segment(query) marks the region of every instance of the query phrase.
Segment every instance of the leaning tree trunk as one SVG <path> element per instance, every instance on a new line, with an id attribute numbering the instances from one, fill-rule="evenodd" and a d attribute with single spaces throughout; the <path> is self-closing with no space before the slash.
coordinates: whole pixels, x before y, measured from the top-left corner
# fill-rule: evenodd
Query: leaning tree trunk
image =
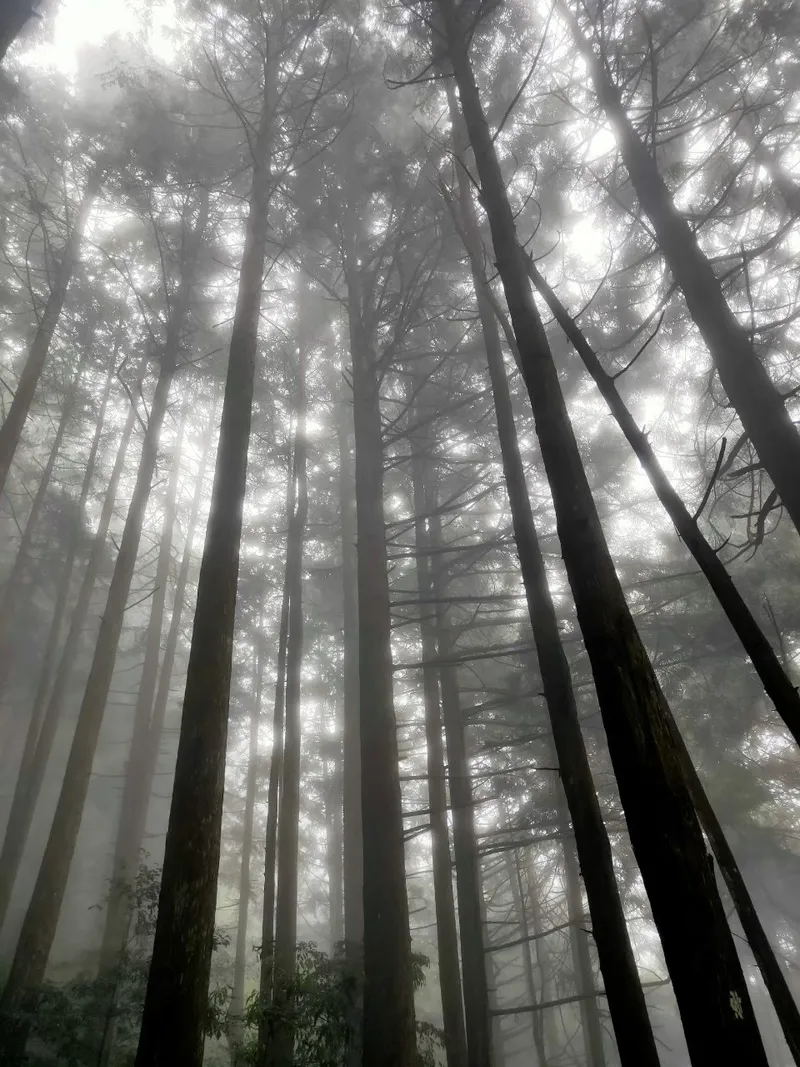
<path id="1" fill-rule="evenodd" d="M 51 664 L 42 670 L 0 856 L 0 927 L 4 923 L 58 728 L 77 653 L 86 623 L 99 572 L 107 550 L 106 538 L 115 507 L 119 484 L 128 456 L 128 447 L 138 415 L 132 406 L 120 439 L 120 443 L 105 495 L 98 525 L 54 678 L 48 697 L 48 675 L 55 662 L 58 646 L 56 624 L 66 613 L 69 598 L 70 574 L 78 548 L 80 528 L 75 529 L 68 554 L 68 565 L 63 572 L 47 650 Z M 84 482 L 87 496 L 89 484 Z"/>
<path id="2" fill-rule="evenodd" d="M 570 25 L 576 45 L 587 61 L 594 90 L 617 135 L 621 155 L 642 208 L 653 226 L 655 237 L 677 285 L 681 288 L 689 311 L 709 351 L 725 391 L 796 528 L 800 531 L 800 435 L 785 405 L 785 401 L 766 370 L 745 327 L 738 322 L 728 304 L 711 262 L 702 251 L 686 218 L 677 209 L 654 158 L 632 124 L 604 58 L 598 58 L 565 3 L 559 6 Z"/>
<path id="3" fill-rule="evenodd" d="M 277 871 L 272 1006 L 275 1010 L 267 1044 L 259 1049 L 259 1061 L 272 1067 L 291 1067 L 293 1061 L 294 1033 L 290 1021 L 292 988 L 296 967 L 298 868 L 301 760 L 301 712 L 300 705 L 303 644 L 303 557 L 308 511 L 307 470 L 307 406 L 306 383 L 307 339 L 301 327 L 299 340 L 298 385 L 298 408 L 294 465 L 296 504 L 289 527 L 286 577 L 289 598 L 288 637 L 286 660 L 286 695 L 281 797 L 279 805 Z M 308 314 L 303 298 L 309 292 L 306 285 L 300 291 L 299 319 Z"/>
<path id="4" fill-rule="evenodd" d="M 613 377 L 607 373 L 583 333 L 532 261 L 528 259 L 528 269 L 531 279 L 581 358 L 632 448 L 664 508 L 710 585 L 781 718 L 798 744 L 800 744 L 800 694 L 740 593 L 722 561 L 704 536 L 695 517 L 691 515 L 667 477 L 646 434 L 639 428 L 617 389 Z"/>
<path id="5" fill-rule="evenodd" d="M 583 739 L 569 665 L 563 649 L 555 609 L 530 504 L 519 447 L 497 323 L 489 303 L 487 282 L 482 267 L 481 241 L 471 195 L 464 173 L 465 138 L 457 136 L 460 222 L 472 269 L 494 402 L 503 465 L 520 565 L 548 714 L 562 780 L 572 818 L 608 1000 L 622 1064 L 658 1066 L 658 1056 L 613 867 L 613 859 Z M 463 128 L 451 94 L 451 111 L 456 132 Z"/>
<path id="6" fill-rule="evenodd" d="M 270 200 L 274 62 L 270 56 L 254 155 L 253 179 L 230 348 L 213 489 L 199 581 L 163 867 L 156 930 L 135 1067 L 165 1067 L 169 1064 L 199 1067 L 202 1058 L 215 919 L 234 626 L 247 463 Z"/>
<path id="7" fill-rule="evenodd" d="M 7 1021 L 0 1037 L 0 1058 L 9 1063 L 21 1062 L 54 938 L 91 778 L 91 771 L 113 673 L 127 599 L 135 567 L 143 523 L 158 454 L 158 444 L 174 370 L 179 334 L 175 329 L 164 353 L 142 448 L 140 464 L 101 623 L 54 818 L 7 982 L 0 1003 L 0 1013 Z"/>
<path id="8" fill-rule="evenodd" d="M 82 352 L 77 369 L 65 397 L 57 430 L 31 507 L 10 574 L 0 597 L 0 703 L 3 696 L 13 664 L 13 630 L 16 620 L 18 603 L 23 590 L 38 520 L 46 501 L 54 468 L 59 455 L 66 431 L 74 413 L 82 376 L 91 353 L 88 344 Z"/>
<path id="9" fill-rule="evenodd" d="M 115 861 L 120 869 L 134 871 L 141 855 L 155 772 L 161 745 L 178 643 L 181 634 L 187 587 L 207 470 L 214 441 L 213 429 L 216 419 L 212 416 L 195 482 L 194 497 L 174 593 L 171 618 L 146 741 L 146 750 L 140 759 L 130 763 L 123 791 Z M 107 1000 L 97 1067 L 106 1067 L 110 1059 L 116 1034 L 114 1011 L 119 974 L 116 968 L 128 939 L 133 910 L 133 899 L 129 893 L 114 893 L 109 901 L 103 935 L 98 973 L 112 987 Z"/>
<path id="10" fill-rule="evenodd" d="M 422 654 L 426 749 L 438 963 L 447 1067 L 464 1067 L 468 1064 L 458 946 L 458 938 L 452 880 L 444 751 L 438 677 L 436 669 L 436 627 L 425 606 L 433 601 L 427 526 L 428 501 L 425 490 L 423 445 L 414 437 L 412 430 L 411 451 L 417 582 L 420 605 L 420 631 Z"/>
<path id="11" fill-rule="evenodd" d="M 233 1067 L 237 1067 L 245 1062 L 243 1048 L 245 1033 L 243 1019 L 245 1004 L 244 988 L 247 953 L 247 933 L 251 885 L 251 858 L 252 854 L 254 813 L 258 781 L 258 739 L 260 720 L 263 673 L 263 636 L 257 631 L 255 638 L 254 692 L 250 718 L 249 749 L 239 886 L 239 898 L 237 912 L 237 930 L 233 980 L 228 1010 L 228 1022 L 227 1033 Z"/>
<path id="12" fill-rule="evenodd" d="M 359 643 L 361 798 L 363 846 L 364 965 L 362 1067 L 410 1067 L 417 1062 L 408 906 L 405 875 L 405 854 L 393 690 L 389 588 L 383 506 L 383 447 L 378 378 L 372 340 L 364 326 L 358 272 L 353 255 L 347 266 L 349 332 L 353 367 Z"/>
<path id="13" fill-rule="evenodd" d="M 494 1058 L 490 998 L 487 977 L 483 927 L 483 906 L 480 862 L 475 832 L 472 792 L 456 666 L 452 663 L 454 643 L 446 606 L 447 595 L 445 574 L 440 564 L 432 568 L 432 575 L 442 712 L 445 732 L 449 790 L 452 813 L 453 840 L 462 966 L 465 1024 L 469 1067 L 491 1067 Z M 443 546 L 436 491 L 430 491 L 428 517 L 429 543 L 437 555 Z"/>
<path id="14" fill-rule="evenodd" d="M 553 495 L 562 552 L 595 682 L 612 761 L 636 857 L 646 887 L 680 1009 L 690 1054 L 697 1064 L 724 1060 L 731 1064 L 767 1064 L 742 969 L 718 893 L 712 866 L 683 773 L 676 727 L 629 610 L 607 546 L 564 401 L 556 369 L 528 281 L 525 254 L 517 238 L 513 214 L 469 58 L 461 12 L 451 0 L 440 0 L 453 68 L 476 162 L 494 245 L 545 468 Z"/>
<path id="15" fill-rule="evenodd" d="M 64 247 L 51 290 L 19 380 L 15 394 L 0 431 L 0 495 L 3 491 L 33 400 L 36 389 L 47 359 L 54 334 L 58 324 L 68 288 L 79 257 L 81 243 L 92 205 L 100 184 L 100 171 L 96 168 L 89 178 L 71 231 Z M 2 36 L 0 30 L 0 50 L 2 47 Z"/>

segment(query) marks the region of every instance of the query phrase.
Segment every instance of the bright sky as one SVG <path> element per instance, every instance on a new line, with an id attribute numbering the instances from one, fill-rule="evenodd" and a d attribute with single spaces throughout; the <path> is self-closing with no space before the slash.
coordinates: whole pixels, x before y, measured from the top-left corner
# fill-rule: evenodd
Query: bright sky
<path id="1" fill-rule="evenodd" d="M 53 66 L 67 75 L 77 73 L 81 47 L 97 46 L 114 34 L 124 36 L 134 34 L 142 29 L 143 15 L 141 7 L 132 0 L 57 0 L 44 16 L 52 33 L 52 41 L 39 44 L 26 55 L 25 64 L 46 67 Z M 149 50 L 159 58 L 167 60 L 173 52 L 169 31 L 177 25 L 173 3 L 168 1 L 151 4 Z"/>

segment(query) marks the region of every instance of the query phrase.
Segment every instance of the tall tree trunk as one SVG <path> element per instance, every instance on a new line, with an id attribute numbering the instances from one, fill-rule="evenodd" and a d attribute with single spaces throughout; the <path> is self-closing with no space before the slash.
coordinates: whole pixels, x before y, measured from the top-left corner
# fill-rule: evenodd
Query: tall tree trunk
<path id="1" fill-rule="evenodd" d="M 464 1010 L 469 1067 L 491 1067 L 493 1060 L 492 1032 L 483 929 L 483 905 L 480 863 L 475 833 L 472 791 L 457 674 L 453 663 L 454 637 L 450 627 L 446 605 L 447 592 L 445 575 L 440 564 L 432 568 L 433 593 L 436 604 L 437 649 L 440 662 L 439 677 L 447 753 L 448 782 L 452 813 L 453 839 L 463 979 Z M 435 554 L 443 545 L 436 493 L 431 492 L 428 513 L 429 542 Z"/>
<path id="2" fill-rule="evenodd" d="M 286 504 L 287 526 L 286 560 L 280 617 L 275 694 L 272 729 L 272 744 L 268 783 L 267 817 L 265 839 L 264 884 L 262 922 L 262 939 L 260 959 L 259 1016 L 259 1048 L 266 1049 L 269 1038 L 269 1023 L 268 1008 L 272 999 L 274 963 L 275 883 L 276 874 L 279 806 L 283 767 L 286 684 L 286 662 L 289 631 L 290 594 L 289 565 L 291 522 L 295 509 L 295 482 L 294 465 L 295 445 L 290 451 Z"/>
<path id="3" fill-rule="evenodd" d="M 351 454 L 350 414 L 346 382 L 343 374 L 337 426 L 339 453 L 339 474 L 342 569 L 343 619 L 343 833 L 344 931 L 348 959 L 360 961 L 363 936 L 363 859 L 359 722 L 359 649 L 355 495 Z"/>
<path id="4" fill-rule="evenodd" d="M 680 1009 L 690 1053 L 697 1065 L 722 1059 L 731 1064 L 763 1065 L 767 1063 L 742 970 L 717 890 L 713 869 L 682 771 L 676 727 L 630 613 L 605 540 L 578 449 L 543 326 L 529 286 L 525 254 L 517 239 L 513 215 L 471 65 L 460 11 L 451 0 L 440 0 L 452 63 L 492 232 L 494 249 L 532 407 L 543 460 L 553 496 L 562 552 L 595 682 L 611 756 L 636 858 L 647 890 Z M 625 1041 L 625 1031 L 616 1033 L 620 1049 Z"/>
<path id="5" fill-rule="evenodd" d="M 239 898 L 237 916 L 237 930 L 233 981 L 228 1011 L 228 1028 L 227 1032 L 233 1067 L 243 1063 L 244 1026 L 242 1016 L 245 1005 L 244 989 L 247 954 L 247 935 L 251 882 L 250 878 L 253 835 L 254 812 L 258 781 L 258 736 L 260 720 L 263 673 L 263 637 L 258 631 L 255 637 L 254 692 L 250 719 L 249 750 L 239 887 Z"/>
<path id="6" fill-rule="evenodd" d="M 434 895 L 440 991 L 442 1004 L 444 1039 L 448 1067 L 467 1067 L 467 1055 L 457 931 L 450 852 L 444 753 L 438 677 L 436 669 L 436 627 L 425 606 L 433 600 L 433 588 L 430 573 L 429 541 L 426 518 L 430 503 L 426 498 L 424 467 L 425 461 L 421 443 L 413 435 L 411 440 L 413 497 L 418 595 L 420 600 L 420 631 L 423 667 L 423 686 L 428 786 L 432 848 Z"/>
<path id="7" fill-rule="evenodd" d="M 273 1004 L 278 1010 L 271 1028 L 268 1045 L 260 1050 L 261 1062 L 277 1067 L 291 1067 L 293 1061 L 294 1033 L 290 1022 L 292 987 L 296 968 L 298 868 L 301 756 L 301 716 L 300 701 L 304 627 L 302 590 L 303 580 L 303 555 L 308 512 L 307 471 L 307 406 L 306 383 L 307 341 L 305 330 L 301 328 L 298 349 L 298 407 L 294 467 L 296 502 L 289 530 L 286 574 L 289 596 L 288 638 L 286 664 L 286 698 L 281 797 L 279 806 L 277 872 L 274 955 Z M 307 302 L 308 286 L 302 283 L 298 304 L 299 319 L 308 314 Z"/>
<path id="8" fill-rule="evenodd" d="M 50 833 L 0 1005 L 0 1014 L 8 1020 L 0 1038 L 0 1051 L 10 1064 L 21 1061 L 54 937 L 90 783 L 92 766 L 111 682 L 127 599 L 136 563 L 143 522 L 157 460 L 158 444 L 174 370 L 179 335 L 175 330 L 163 357 L 142 449 L 142 456 L 103 616 Z"/>
<path id="9" fill-rule="evenodd" d="M 349 254 L 346 269 L 351 356 L 353 365 L 359 645 L 359 703 L 363 853 L 364 961 L 362 1067 L 411 1067 L 417 1060 L 402 811 L 393 692 L 389 592 L 383 506 L 383 447 L 378 378 L 371 337 L 365 328 L 356 256 Z"/>
<path id="10" fill-rule="evenodd" d="M 124 785 L 114 863 L 117 870 L 136 872 L 143 844 L 154 776 L 161 744 L 177 648 L 181 632 L 188 580 L 208 465 L 215 440 L 214 428 L 217 420 L 212 416 L 195 483 L 194 497 L 174 593 L 171 620 L 146 740 L 146 750 L 134 762 L 132 753 Z M 98 975 L 109 990 L 105 1006 L 105 1016 L 97 1067 L 107 1067 L 115 1038 L 114 1010 L 117 991 L 118 965 L 128 939 L 133 907 L 130 893 L 113 893 L 109 902 L 101 947 Z"/>
<path id="11" fill-rule="evenodd" d="M 80 248 L 92 205 L 100 184 L 100 171 L 96 167 L 89 178 L 55 273 L 55 278 L 18 383 L 14 397 L 0 431 L 0 495 L 3 493 L 10 468 L 23 431 L 39 380 L 47 359 L 53 337 L 59 321 L 67 291 L 79 258 Z"/>
<path id="12" fill-rule="evenodd" d="M 343 816 L 342 787 L 342 766 L 341 749 L 337 741 L 335 753 L 330 760 L 324 761 L 326 829 L 326 848 L 329 890 L 329 951 L 332 957 L 344 940 L 343 909 L 343 845 L 342 838 Z"/>
<path id="13" fill-rule="evenodd" d="M 0 927 L 4 923 L 61 717 L 81 638 L 86 622 L 97 579 L 106 551 L 106 538 L 115 507 L 119 483 L 128 455 L 128 446 L 137 418 L 137 411 L 131 406 L 120 440 L 120 444 L 105 495 L 97 530 L 74 608 L 49 695 L 46 674 L 42 671 L 0 856 Z M 58 649 L 58 634 L 54 632 L 56 620 L 65 616 L 69 598 L 69 574 L 64 569 L 47 649 L 54 662 Z M 74 564 L 80 536 L 80 528 L 76 528 L 68 554 L 69 572 Z"/>
<path id="14" fill-rule="evenodd" d="M 800 694 L 737 588 L 724 564 L 703 534 L 695 518 L 691 515 L 664 472 L 646 435 L 639 427 L 617 390 L 613 377 L 607 373 L 583 333 L 530 258 L 527 262 L 530 277 L 579 355 L 636 455 L 654 490 L 687 547 L 705 576 L 759 676 L 778 713 L 796 741 L 800 745 Z"/>
<path id="15" fill-rule="evenodd" d="M 271 190 L 274 55 L 265 62 L 265 83 L 259 127 L 254 147 L 253 178 L 230 348 L 212 498 L 200 574 L 160 892 L 157 923 L 135 1067 L 164 1067 L 179 1063 L 185 1067 L 198 1067 L 202 1062 L 217 890 L 235 609 L 254 382 Z"/>
<path id="16" fill-rule="evenodd" d="M 689 311 L 709 351 L 724 388 L 796 528 L 800 531 L 800 436 L 786 408 L 784 400 L 762 362 L 746 329 L 739 323 L 729 307 L 710 260 L 702 251 L 688 221 L 677 209 L 654 158 L 632 124 L 604 57 L 599 59 L 565 3 L 558 5 L 571 28 L 576 45 L 587 61 L 595 93 L 614 128 L 624 163 L 639 201 L 653 228 L 657 242 L 677 284 L 681 288 Z"/>
<path id="17" fill-rule="evenodd" d="M 587 1067 L 605 1067 L 606 1063 L 602 1024 L 600 1018 L 590 951 L 590 935 L 585 928 L 587 920 L 583 905 L 578 856 L 570 824 L 569 810 L 564 789 L 559 781 L 557 785 L 559 823 L 563 839 L 565 885 L 568 911 L 570 940 L 576 994 L 581 998 L 579 1003 Z"/>
<path id="18" fill-rule="evenodd" d="M 526 910 L 526 900 L 522 881 L 518 849 L 505 851 L 504 861 L 511 891 L 513 904 L 516 915 L 523 960 L 523 970 L 529 998 L 528 1003 L 532 1006 L 536 1005 L 538 1000 L 544 999 L 536 988 L 529 925 Z M 546 1067 L 546 1054 L 543 1025 L 542 1013 L 534 1010 L 531 1014 L 531 1022 L 533 1041 L 537 1056 L 537 1067 Z"/>
<path id="19" fill-rule="evenodd" d="M 559 768 L 575 830 L 608 998 L 622 1063 L 658 1067 L 658 1055 L 614 873 L 612 855 L 585 748 L 569 665 L 562 647 L 558 623 L 532 513 L 518 441 L 497 323 L 490 305 L 482 262 L 478 225 L 462 162 L 458 165 L 459 205 L 463 234 L 471 262 L 496 415 L 503 467 L 526 598 Z M 451 104 L 455 130 L 463 129 L 451 91 Z M 462 160 L 466 145 L 463 136 L 457 138 L 458 157 Z"/>

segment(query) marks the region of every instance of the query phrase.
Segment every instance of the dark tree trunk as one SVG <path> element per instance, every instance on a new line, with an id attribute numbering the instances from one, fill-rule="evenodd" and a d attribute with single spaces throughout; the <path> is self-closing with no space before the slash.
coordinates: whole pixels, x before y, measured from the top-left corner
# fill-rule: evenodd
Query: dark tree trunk
<path id="1" fill-rule="evenodd" d="M 155 938 L 135 1067 L 201 1067 L 216 905 L 232 656 L 242 522 L 255 371 L 271 189 L 271 145 L 274 97 L 269 82 L 264 90 L 259 128 L 254 146 L 253 177 L 230 348 L 215 473 L 204 551 L 201 565 L 178 748 L 175 777 L 166 841 Z M 265 65 L 268 80 L 274 76 L 273 56 Z"/>
<path id="2" fill-rule="evenodd" d="M 153 783 L 162 737 L 178 642 L 181 632 L 187 585 L 203 494 L 206 472 L 213 444 L 215 419 L 211 418 L 211 425 L 197 473 L 194 497 L 174 593 L 172 615 L 146 739 L 146 749 L 134 762 L 132 753 L 124 785 L 115 858 L 115 868 L 136 873 L 141 855 Z M 106 915 L 98 974 L 110 988 L 105 1006 L 105 1016 L 97 1067 L 104 1067 L 109 1062 L 115 1037 L 114 1006 L 116 995 L 116 969 L 128 938 L 132 913 L 132 901 L 129 893 L 112 893 Z"/>
<path id="3" fill-rule="evenodd" d="M 158 453 L 158 444 L 174 369 L 179 332 L 173 331 L 162 361 L 143 444 L 141 459 L 103 616 L 50 833 L 7 982 L 0 1003 L 0 1013 L 7 1021 L 0 1035 L 0 1058 L 9 1063 L 21 1062 L 54 937 L 90 783 L 92 766 L 111 682 L 127 602 Z"/>
<path id="4" fill-rule="evenodd" d="M 462 164 L 458 167 L 460 221 L 471 262 L 494 401 L 502 459 L 517 548 L 542 681 L 560 772 L 575 830 L 611 1014 L 614 1021 L 621 1061 L 625 1065 L 658 1065 L 658 1056 L 613 868 L 612 855 L 583 740 L 569 666 L 561 642 L 559 627 L 532 513 L 518 443 L 497 323 L 489 304 L 477 220 Z M 455 130 L 461 125 L 451 96 Z M 459 137 L 458 154 L 462 159 L 465 145 Z"/>
<path id="5" fill-rule="evenodd" d="M 33 400 L 36 389 L 47 359 L 53 337 L 59 321 L 67 291 L 79 257 L 81 243 L 92 205 L 100 184 L 100 172 L 96 169 L 89 179 L 55 273 L 55 278 L 11 404 L 0 431 L 0 495 L 4 491 L 6 482 Z M 2 27 L 0 22 L 0 60 L 3 52 Z"/>
<path id="6" fill-rule="evenodd" d="M 0 11 L 0 63 L 4 59 L 9 47 L 14 42 L 31 18 L 39 18 L 36 0 L 5 0 Z"/>
<path id="7" fill-rule="evenodd" d="M 455 647 L 445 604 L 447 593 L 445 576 L 440 565 L 433 568 L 432 578 L 436 612 L 437 651 L 440 661 L 439 678 L 446 743 L 448 778 L 453 830 L 453 840 L 463 981 L 464 1013 L 469 1067 L 491 1067 L 493 1061 L 492 1030 L 484 943 L 481 869 L 475 833 L 471 781 L 456 668 L 450 661 Z M 429 541 L 436 558 L 441 558 L 437 550 L 442 547 L 441 525 L 436 493 L 432 491 L 428 520 Z"/>
<path id="8" fill-rule="evenodd" d="M 472 71 L 459 11 L 450 0 L 440 0 L 453 68 L 476 162 L 494 245 L 546 471 L 553 496 L 562 551 L 595 681 L 611 757 L 636 857 L 647 890 L 680 1009 L 690 1054 L 697 1065 L 722 1060 L 730 1064 L 766 1065 L 766 1060 L 742 970 L 717 889 L 713 869 L 682 771 L 676 727 L 626 603 L 605 539 L 571 426 L 547 338 L 528 283 L 526 257 L 518 241 L 511 207 Z M 625 1030 L 617 1032 L 618 1046 L 624 1047 Z M 600 926 L 594 925 L 599 944 Z"/>
<path id="9" fill-rule="evenodd" d="M 372 340 L 364 326 L 360 281 L 354 256 L 348 256 L 345 270 L 348 289 L 348 311 L 354 390 L 355 468 L 358 597 L 361 784 L 361 803 L 363 846 L 364 965 L 362 1067 L 412 1067 L 417 1061 L 408 906 L 405 876 L 405 855 L 393 690 L 389 589 L 383 507 L 383 448 L 378 378 Z"/>
<path id="10" fill-rule="evenodd" d="M 128 447 L 137 417 L 135 409 L 131 408 L 120 440 L 120 444 L 107 489 L 92 549 L 79 591 L 49 697 L 44 677 L 40 681 L 26 743 L 26 747 L 16 785 L 0 857 L 0 926 L 4 923 L 55 738 L 81 638 L 86 622 L 100 567 L 106 551 L 106 538 L 116 502 L 117 492 L 128 454 Z M 63 616 L 66 612 L 69 596 L 69 583 L 65 568 L 56 609 Z M 78 528 L 69 554 L 74 562 L 80 532 Z M 57 635 L 51 635 L 52 657 L 57 656 Z"/>
<path id="11" fill-rule="evenodd" d="M 342 766 L 341 751 L 337 746 L 338 750 L 331 760 L 326 760 L 324 766 L 325 788 L 326 839 L 329 893 L 329 951 L 332 957 L 344 940 L 343 885 L 343 846 L 342 837 L 343 815 L 342 790 Z"/>
<path id="12" fill-rule="evenodd" d="M 298 406 L 294 466 L 296 502 L 289 528 L 286 577 L 289 597 L 288 636 L 286 660 L 286 701 L 281 794 L 278 823 L 278 853 L 274 953 L 273 1006 L 279 1009 L 273 1021 L 267 1047 L 260 1050 L 261 1061 L 274 1067 L 291 1067 L 293 1062 L 294 1032 L 288 1020 L 291 1010 L 291 992 L 296 966 L 298 866 L 301 760 L 301 732 L 300 703 L 304 626 L 302 589 L 303 579 L 303 557 L 308 511 L 307 475 L 307 406 L 306 383 L 307 339 L 301 327 L 299 340 L 298 389 Z M 301 287 L 298 311 L 301 322 L 308 311 L 306 300 L 308 289 L 305 284 Z"/>
<path id="13" fill-rule="evenodd" d="M 286 564 L 280 618 L 275 695 L 272 730 L 272 745 L 268 783 L 268 797 L 265 839 L 264 881 L 259 1000 L 260 1004 L 259 1027 L 259 1049 L 266 1050 L 269 1037 L 267 1009 L 272 999 L 274 964 L 275 882 L 276 873 L 279 806 L 283 763 L 286 684 L 286 664 L 289 629 L 290 594 L 289 571 L 289 553 L 291 518 L 295 507 L 294 447 L 292 448 L 289 464 L 286 507 L 287 531 Z"/>
<path id="14" fill-rule="evenodd" d="M 357 566 L 355 510 L 355 489 L 352 470 L 349 398 L 345 380 L 342 376 L 342 394 L 337 425 L 339 451 L 343 616 L 343 868 L 344 894 L 344 932 L 348 959 L 360 961 L 363 936 L 363 860 L 359 720 L 359 648 Z"/>
<path id="15" fill-rule="evenodd" d="M 238 902 L 236 943 L 233 981 L 228 1011 L 228 1024 L 227 1035 L 234 1067 L 244 1062 L 243 1055 L 244 1027 L 242 1016 L 245 1006 L 244 988 L 247 953 L 247 930 L 251 890 L 250 869 L 252 852 L 254 813 L 258 781 L 258 736 L 260 720 L 263 671 L 263 638 L 259 631 L 256 636 L 254 675 L 254 693 L 250 719 L 249 750 Z"/>
<path id="16" fill-rule="evenodd" d="M 436 627 L 425 606 L 434 599 L 428 551 L 429 543 L 426 517 L 429 509 L 424 472 L 425 459 L 421 444 L 412 436 L 412 474 L 418 595 L 420 599 L 420 631 L 423 667 L 423 685 L 427 766 L 439 978 L 442 1007 L 445 1048 L 448 1067 L 466 1067 L 468 1061 L 465 1030 L 449 837 L 444 751 L 438 677 L 436 666 Z"/>
<path id="17" fill-rule="evenodd" d="M 560 6 L 571 27 L 576 45 L 586 59 L 595 91 L 616 133 L 622 157 L 640 204 L 652 225 L 659 246 L 678 286 L 683 292 L 687 307 L 708 349 L 723 386 L 796 528 L 800 531 L 800 437 L 778 389 L 771 380 L 748 333 L 732 313 L 710 261 L 702 251 L 688 222 L 676 208 L 656 161 L 631 122 L 605 60 L 597 57 L 565 3 Z"/>
<path id="18" fill-rule="evenodd" d="M 784 667 L 740 593 L 720 558 L 704 536 L 699 526 L 667 478 L 645 433 L 640 430 L 618 391 L 611 375 L 607 373 L 584 335 L 532 261 L 528 259 L 528 269 L 531 279 L 575 348 L 640 462 L 656 494 L 710 585 L 777 710 L 796 742 L 800 745 L 800 693 L 793 685 Z"/>

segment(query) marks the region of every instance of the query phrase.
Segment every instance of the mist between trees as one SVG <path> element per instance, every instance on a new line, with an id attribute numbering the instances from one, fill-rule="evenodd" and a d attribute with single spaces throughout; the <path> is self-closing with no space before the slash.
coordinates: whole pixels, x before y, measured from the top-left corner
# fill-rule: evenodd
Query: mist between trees
<path id="1" fill-rule="evenodd" d="M 668 1067 L 800 1066 L 800 596 L 800 59 L 800 8 L 786 0 L 220 0 L 11 0 L 0 7 L 0 812 L 0 1064 L 78 1067 Z"/>

